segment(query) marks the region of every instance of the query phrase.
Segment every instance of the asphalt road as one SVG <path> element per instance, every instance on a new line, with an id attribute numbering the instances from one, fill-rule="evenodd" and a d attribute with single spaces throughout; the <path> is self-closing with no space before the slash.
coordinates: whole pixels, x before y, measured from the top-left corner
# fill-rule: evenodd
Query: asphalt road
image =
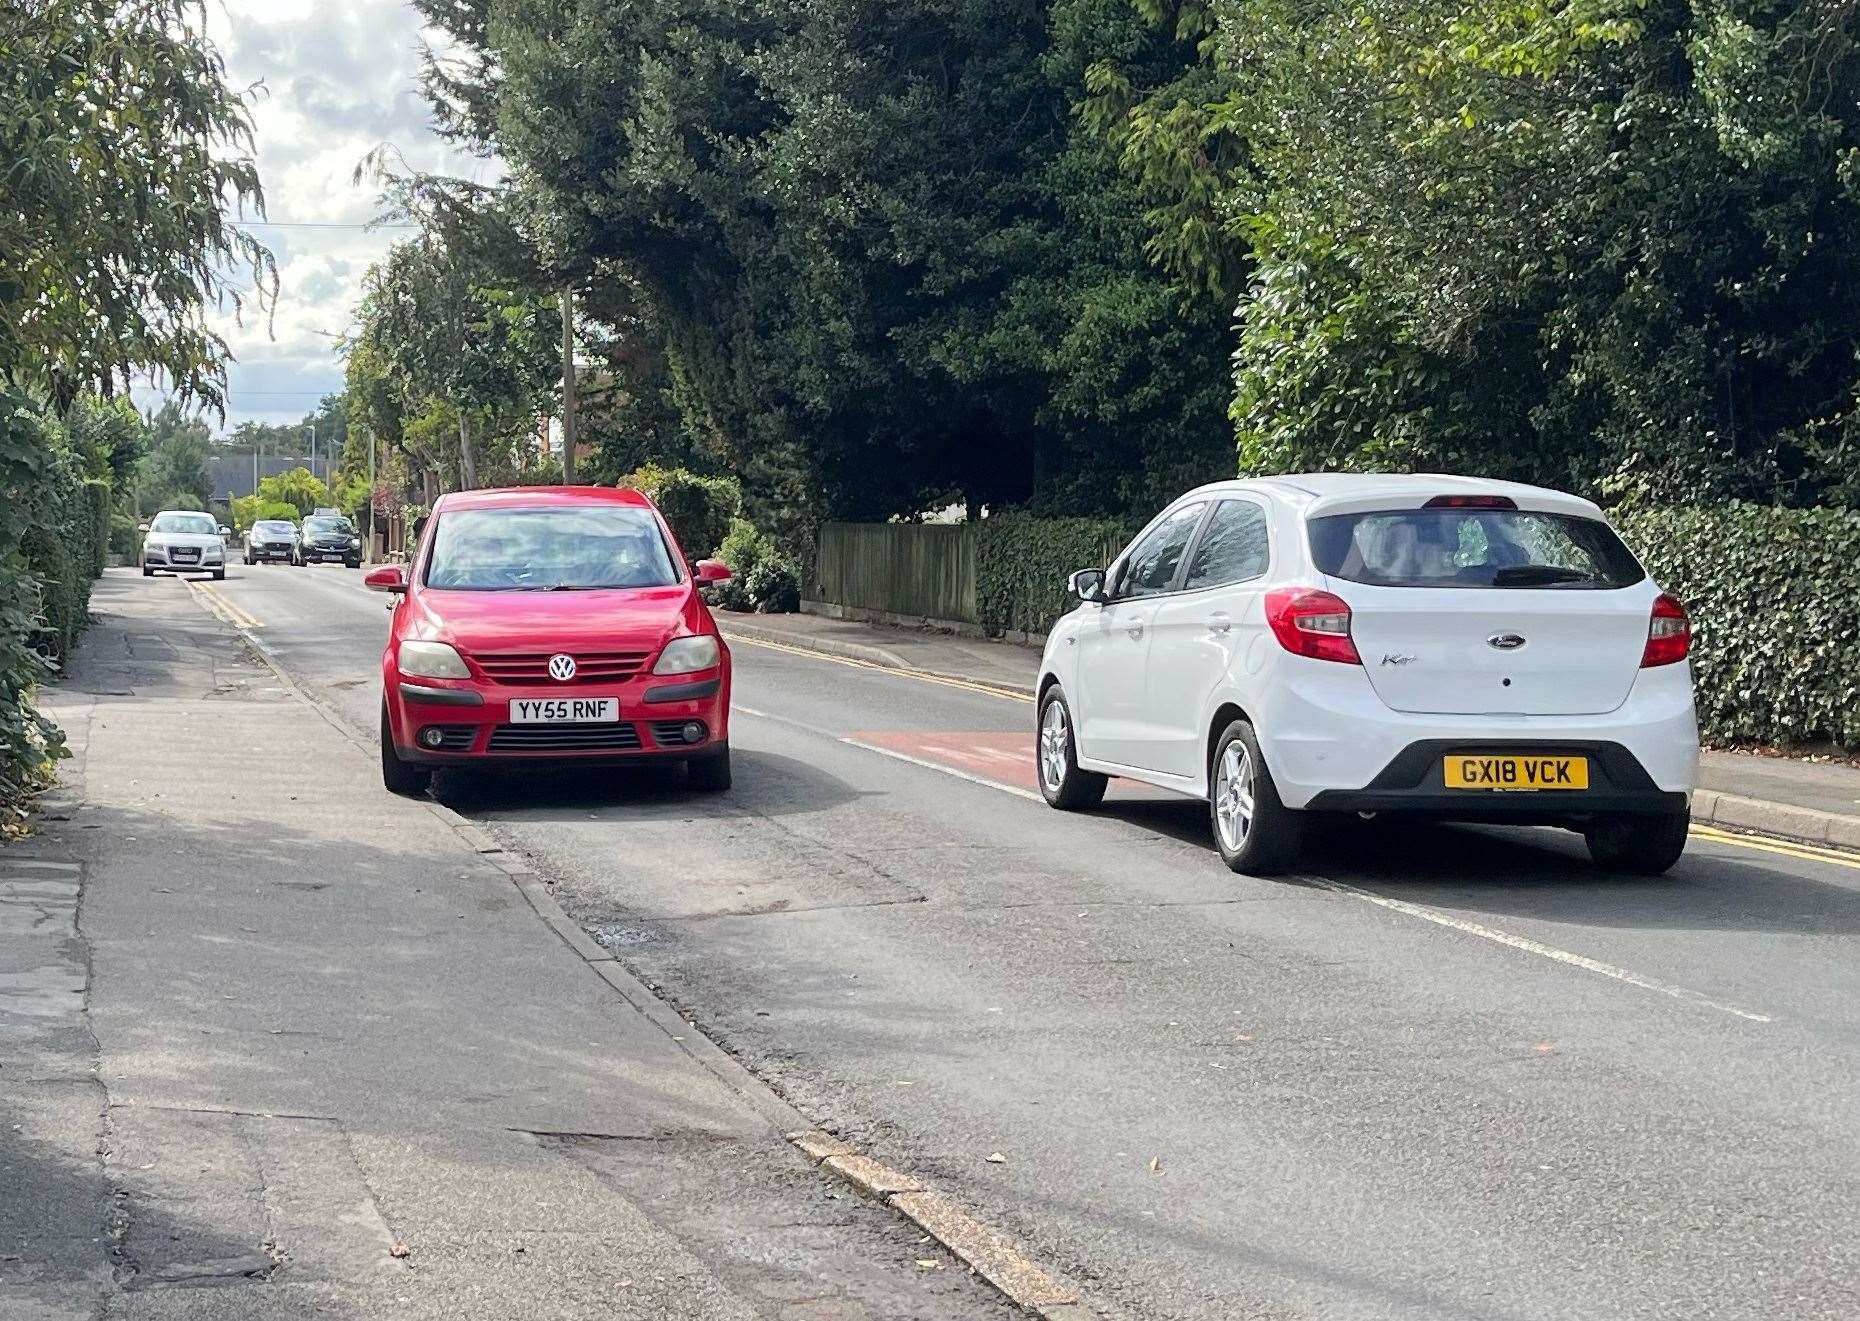
<path id="1" fill-rule="evenodd" d="M 1096 815 L 1059 815 L 1031 795 L 1031 706 L 980 692 L 745 644 L 737 648 L 736 790 L 698 798 L 662 772 L 443 778 L 436 791 L 562 879 L 561 900 L 588 930 L 801 1109 L 897 1166 L 941 1184 L 1086 1285 L 1096 1301 L 1134 1317 L 1840 1318 L 1860 1313 L 1860 869 L 1837 854 L 1702 836 L 1670 877 L 1651 881 L 1598 873 L 1574 836 L 1548 831 L 1354 825 L 1325 840 L 1301 876 L 1272 882 L 1229 875 L 1211 848 L 1201 804 L 1119 788 Z M 383 608 L 351 571 L 237 566 L 215 591 L 308 689 L 359 728 L 374 728 Z"/>

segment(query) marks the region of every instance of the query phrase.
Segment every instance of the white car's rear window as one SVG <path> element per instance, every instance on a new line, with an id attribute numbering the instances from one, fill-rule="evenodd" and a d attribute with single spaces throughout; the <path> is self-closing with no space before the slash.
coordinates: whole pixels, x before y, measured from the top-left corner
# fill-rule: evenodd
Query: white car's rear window
<path id="1" fill-rule="evenodd" d="M 1379 586 L 1440 588 L 1615 589 L 1643 581 L 1646 573 L 1611 528 L 1599 520 L 1572 515 L 1513 509 L 1426 508 L 1391 511 L 1373 511 L 1321 517 L 1309 521 L 1310 541 L 1316 567 L 1328 576 Z"/>

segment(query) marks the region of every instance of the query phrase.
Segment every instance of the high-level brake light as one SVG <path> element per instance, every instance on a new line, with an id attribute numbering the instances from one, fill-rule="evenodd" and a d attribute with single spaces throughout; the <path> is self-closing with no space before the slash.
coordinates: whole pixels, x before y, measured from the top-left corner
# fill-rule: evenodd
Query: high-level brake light
<path id="1" fill-rule="evenodd" d="M 1500 495 L 1443 495 L 1432 498 L 1426 502 L 1423 508 L 1477 509 L 1495 509 L 1514 510 L 1518 507 L 1512 498 Z"/>

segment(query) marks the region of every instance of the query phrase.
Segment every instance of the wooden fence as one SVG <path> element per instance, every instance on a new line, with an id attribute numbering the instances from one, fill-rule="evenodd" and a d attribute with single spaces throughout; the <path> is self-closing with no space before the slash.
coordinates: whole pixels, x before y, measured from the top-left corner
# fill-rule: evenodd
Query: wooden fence
<path id="1" fill-rule="evenodd" d="M 890 615 L 980 625 L 976 568 L 976 528 L 973 524 L 827 523 L 820 529 L 810 599 L 851 610 L 879 612 Z"/>

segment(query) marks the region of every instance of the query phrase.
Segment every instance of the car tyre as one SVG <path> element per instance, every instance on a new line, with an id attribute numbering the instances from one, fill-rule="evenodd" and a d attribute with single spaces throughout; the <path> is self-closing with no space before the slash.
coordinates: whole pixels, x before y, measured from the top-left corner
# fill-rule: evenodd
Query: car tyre
<path id="1" fill-rule="evenodd" d="M 1257 876 L 1273 876 L 1289 868 L 1301 853 L 1307 821 L 1304 815 L 1283 805 L 1250 722 L 1237 718 L 1227 726 L 1218 740 L 1210 763 L 1209 784 L 1210 821 L 1222 860 L 1232 871 Z"/>
<path id="2" fill-rule="evenodd" d="M 726 744 L 719 753 L 704 758 L 691 760 L 686 763 L 688 781 L 692 787 L 705 792 L 721 792 L 729 790 L 732 784 L 732 770 L 729 750 Z"/>
<path id="3" fill-rule="evenodd" d="M 1042 697 L 1036 739 L 1036 774 L 1042 796 L 1049 805 L 1059 810 L 1074 811 L 1093 808 L 1102 802 L 1110 777 L 1081 769 L 1077 762 L 1072 715 L 1061 686 L 1053 684 Z"/>
<path id="4" fill-rule="evenodd" d="M 402 796 L 419 796 L 427 790 L 431 783 L 432 773 L 429 769 L 410 764 L 402 760 L 395 749 L 388 713 L 384 703 L 380 718 L 380 744 L 382 777 L 385 788 L 391 793 Z"/>
<path id="5" fill-rule="evenodd" d="M 1644 876 L 1661 876 L 1678 862 L 1686 846 L 1690 822 L 1689 809 L 1674 814 L 1660 815 L 1619 814 L 1599 818 L 1587 825 L 1583 832 L 1592 859 L 1597 866 L 1608 871 Z"/>
<path id="6" fill-rule="evenodd" d="M 153 577 L 155 571 L 145 563 L 142 567 L 142 576 L 147 577 Z"/>
<path id="7" fill-rule="evenodd" d="M 211 577 L 214 581 L 224 581 L 227 572 L 223 569 L 212 570 Z"/>

